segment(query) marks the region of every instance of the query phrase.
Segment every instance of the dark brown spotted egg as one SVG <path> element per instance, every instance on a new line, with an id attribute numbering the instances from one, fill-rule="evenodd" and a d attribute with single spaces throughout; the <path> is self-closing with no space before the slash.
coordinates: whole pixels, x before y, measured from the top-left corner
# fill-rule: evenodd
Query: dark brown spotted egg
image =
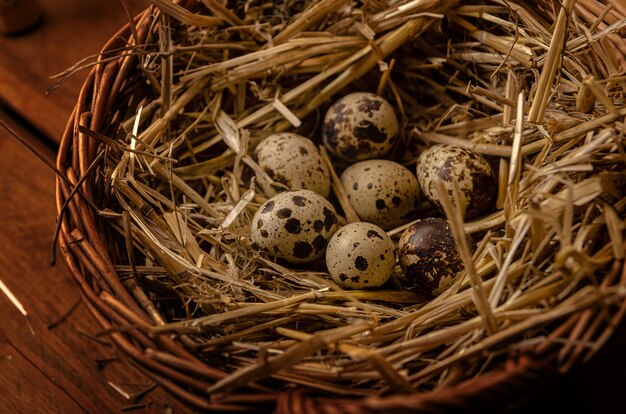
<path id="1" fill-rule="evenodd" d="M 441 206 L 437 190 L 436 181 L 441 180 L 451 199 L 453 200 L 453 189 L 455 182 L 461 196 L 461 208 L 464 213 L 465 217 L 473 217 L 489 209 L 495 197 L 497 189 L 496 180 L 492 169 L 487 161 L 479 155 L 469 150 L 455 146 L 439 144 L 431 147 L 420 154 L 417 163 L 416 172 L 422 191 L 436 205 Z"/>
<path id="2" fill-rule="evenodd" d="M 281 258 L 293 263 L 304 263 L 313 261 L 323 256 L 329 239 L 337 229 L 337 216 L 334 208 L 330 202 L 317 193 L 309 190 L 285 191 L 273 197 L 263 204 L 255 214 L 251 224 L 251 236 L 254 243 L 260 248 L 266 251 L 273 256 Z"/>
<path id="3" fill-rule="evenodd" d="M 379 227 L 369 223 L 360 222 L 349 224 L 343 227 L 333 235 L 329 242 L 326 254 L 326 262 L 329 273 L 333 280 L 344 288 L 357 289 L 379 287 L 386 283 L 393 271 L 395 263 L 394 245 L 389 236 Z"/>
<path id="4" fill-rule="evenodd" d="M 458 275 L 464 268 L 457 246 L 447 220 L 439 218 L 426 218 L 417 222 L 404 231 L 398 243 L 398 255 L 400 264 L 404 274 L 404 280 L 402 281 L 407 289 L 428 294 L 433 296 L 437 296 L 450 287 L 456 280 Z"/>
<path id="5" fill-rule="evenodd" d="M 359 92 L 350 94 L 343 97 L 330 107 L 325 116 L 322 130 L 324 144 L 331 153 L 338 157 L 351 162 L 380 157 L 390 150 L 395 140 L 398 129 L 398 121 L 391 105 L 380 96 L 370 93 Z"/>
<path id="6" fill-rule="evenodd" d="M 407 217 L 417 206 L 419 194 L 419 184 L 414 175 L 405 167 L 397 163 L 387 160 L 368 160 L 354 164 L 346 169 L 341 177 L 341 181 L 351 203 L 361 220 L 373 223 L 386 230 L 400 226 L 408 221 Z"/>
<path id="7" fill-rule="evenodd" d="M 275 181 L 283 184 L 293 190 L 306 189 L 317 192 L 324 197 L 328 197 L 330 190 L 330 174 L 316 146 L 311 140 L 294 133 L 277 133 L 266 138 L 257 145 L 255 152 L 259 166 Z"/>

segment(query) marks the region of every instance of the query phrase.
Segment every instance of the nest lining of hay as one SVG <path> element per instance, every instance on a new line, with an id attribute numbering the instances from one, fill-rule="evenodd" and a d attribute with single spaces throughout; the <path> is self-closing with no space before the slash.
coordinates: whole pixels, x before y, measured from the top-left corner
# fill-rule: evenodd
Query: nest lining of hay
<path id="1" fill-rule="evenodd" d="M 562 369 L 594 354 L 606 339 L 624 306 L 623 215 L 626 208 L 624 134 L 626 75 L 625 9 L 615 1 L 537 1 L 532 4 L 492 1 L 459 4 L 448 0 L 400 1 L 227 2 L 207 1 L 182 6 L 159 0 L 151 0 L 157 6 L 139 18 L 127 48 L 119 53 L 140 57 L 140 66 L 124 80 L 122 92 L 109 102 L 102 132 L 81 127 L 79 132 L 99 143 L 99 171 L 88 194 L 99 208 L 100 222 L 121 279 L 155 324 L 141 327 L 151 335 L 174 335 L 205 362 L 227 372 L 208 392 L 227 392 L 254 381 L 267 379 L 277 387 L 290 382 L 334 394 L 363 396 L 440 388 L 498 367 L 508 353 L 519 351 L 541 354 L 548 350 Z M 399 267 L 385 290 L 343 291 L 333 284 L 321 263 L 297 267 L 277 262 L 251 247 L 249 226 L 253 214 L 266 199 L 263 191 L 274 184 L 251 157 L 255 145 L 271 132 L 293 131 L 319 142 L 321 117 L 332 100 L 355 90 L 383 94 L 394 106 L 401 121 L 400 141 L 388 157 L 413 169 L 418 152 L 428 144 L 447 143 L 469 148 L 489 158 L 498 174 L 498 204 L 488 216 L 466 223 L 449 199 L 444 210 L 459 241 L 464 231 L 473 235 L 478 245 L 474 252 L 461 248 L 466 270 L 454 286 L 435 299 L 402 290 L 397 279 L 402 277 Z M 335 175 L 331 200 L 349 222 L 357 220 Z M 443 215 L 424 202 L 420 217 Z M 324 155 L 337 174 L 346 166 Z M 388 232 L 396 240 L 407 225 Z"/>

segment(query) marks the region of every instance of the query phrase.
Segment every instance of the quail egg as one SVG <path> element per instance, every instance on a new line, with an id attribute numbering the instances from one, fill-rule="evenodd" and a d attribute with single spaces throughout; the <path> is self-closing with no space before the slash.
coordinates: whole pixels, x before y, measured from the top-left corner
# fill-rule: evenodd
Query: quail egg
<path id="1" fill-rule="evenodd" d="M 489 209 L 493 202 L 497 189 L 496 180 L 492 169 L 487 161 L 479 155 L 466 149 L 455 146 L 441 144 L 430 147 L 419 155 L 416 169 L 417 177 L 423 192 L 436 205 L 441 206 L 435 180 L 441 180 L 452 199 L 454 183 L 456 183 L 461 199 L 461 208 L 464 213 L 465 217 L 473 217 Z"/>
<path id="2" fill-rule="evenodd" d="M 317 193 L 309 190 L 284 191 L 266 201 L 253 216 L 251 227 L 251 233 L 252 241 L 260 248 L 267 251 L 270 255 L 284 259 L 292 263 L 304 263 L 313 261 L 323 256 L 328 241 L 337 229 L 337 216 L 334 208 L 330 202 Z"/>
<path id="3" fill-rule="evenodd" d="M 326 254 L 326 262 L 329 273 L 334 281 L 345 288 L 358 289 L 383 286 L 392 274 L 395 263 L 394 244 L 384 230 L 370 223 L 360 222 L 349 224 L 343 227 L 333 235 L 329 242 Z"/>
<path id="4" fill-rule="evenodd" d="M 330 174 L 315 144 L 309 139 L 294 133 L 276 133 L 262 140 L 256 148 L 255 153 L 259 166 L 275 181 L 285 185 L 293 190 L 305 189 L 317 192 L 324 197 L 328 197 L 330 190 Z"/>
<path id="5" fill-rule="evenodd" d="M 401 225 L 408 221 L 407 217 L 417 206 L 419 194 L 419 184 L 414 175 L 405 167 L 397 163 L 387 160 L 368 160 L 354 164 L 346 169 L 341 176 L 341 181 L 351 203 L 361 220 L 373 223 L 387 230 Z"/>
<path id="6" fill-rule="evenodd" d="M 398 244 L 398 255 L 400 264 L 404 274 L 404 280 L 402 281 L 407 289 L 424 293 L 429 295 L 436 296 L 449 288 L 456 280 L 458 275 L 464 268 L 457 246 L 447 220 L 439 218 L 428 218 L 418 221 L 403 232 Z"/>
<path id="7" fill-rule="evenodd" d="M 331 106 L 325 115 L 322 132 L 324 144 L 331 153 L 338 157 L 351 162 L 380 157 L 389 151 L 394 143 L 398 129 L 398 121 L 392 107 L 386 100 L 379 96 L 371 93 L 359 92 L 344 96 Z"/>

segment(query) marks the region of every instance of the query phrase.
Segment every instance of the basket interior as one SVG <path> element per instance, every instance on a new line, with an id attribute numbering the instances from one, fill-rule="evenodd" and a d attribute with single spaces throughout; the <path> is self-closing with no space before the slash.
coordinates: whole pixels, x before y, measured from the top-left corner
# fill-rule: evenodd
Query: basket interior
<path id="1" fill-rule="evenodd" d="M 463 384 L 496 384 L 530 369 L 506 368 L 511 356 L 521 352 L 565 370 L 599 350 L 624 310 L 623 240 L 624 182 L 623 120 L 624 116 L 624 11 L 612 2 L 566 1 L 561 8 L 547 0 L 531 4 L 488 1 L 469 4 L 441 0 L 422 2 L 244 2 L 180 4 L 159 1 L 117 34 L 105 47 L 82 92 L 60 149 L 58 166 L 77 186 L 79 198 L 65 182 L 59 180 L 58 203 L 62 216 L 60 244 L 72 271 L 104 329 L 112 329 L 114 342 L 171 392 L 200 407 L 223 409 L 275 403 L 276 392 L 298 388 L 334 398 L 354 398 L 361 410 L 394 396 L 429 391 L 463 393 Z M 337 97 L 356 91 L 376 92 L 393 104 L 400 120 L 399 139 L 387 157 L 414 170 L 418 154 L 430 145 L 449 143 L 485 156 L 498 176 L 497 198 L 491 210 L 469 221 L 453 205 L 443 211 L 425 201 L 414 217 L 447 217 L 456 234 L 469 233 L 477 245 L 458 281 L 436 298 L 403 289 L 399 265 L 390 282 L 378 290 L 343 290 L 328 277 L 323 261 L 304 265 L 284 263 L 254 248 L 250 239 L 250 223 L 272 184 L 253 158 L 254 147 L 269 134 L 289 130 L 320 143 L 323 114 Z M 356 220 L 338 178 L 329 199 L 348 222 Z M 326 154 L 325 158 L 338 177 L 348 164 Z M 387 231 L 396 242 L 409 223 Z"/>

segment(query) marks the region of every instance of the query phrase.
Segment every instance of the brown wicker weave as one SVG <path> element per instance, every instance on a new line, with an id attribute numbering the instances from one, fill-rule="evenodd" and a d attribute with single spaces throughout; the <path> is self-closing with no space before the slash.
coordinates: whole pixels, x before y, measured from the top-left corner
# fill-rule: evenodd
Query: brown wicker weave
<path id="1" fill-rule="evenodd" d="M 554 372 L 546 363 L 553 359 L 559 348 L 556 341 L 547 341 L 522 357 L 511 355 L 505 370 L 485 373 L 476 378 L 452 385 L 434 393 L 355 399 L 321 397 L 300 388 L 278 392 L 254 383 L 226 397 L 211 396 L 206 392 L 214 382 L 225 375 L 218 367 L 207 366 L 184 347 L 184 340 L 167 335 L 149 336 L 147 328 L 154 324 L 146 311 L 145 293 L 133 280 L 121 280 L 116 273 L 113 258 L 121 255 L 121 248 L 109 239 L 109 230 L 101 226 L 96 207 L 101 205 L 108 184 L 100 172 L 101 167 L 98 144 L 78 127 L 104 133 L 123 119 L 112 115 L 112 108 L 137 107 L 136 98 L 126 92 L 137 78 L 137 57 L 123 52 L 127 39 L 132 38 L 130 25 L 125 25 L 103 48 L 99 64 L 93 67 L 83 87 L 62 139 L 58 155 L 57 166 L 70 183 L 58 178 L 56 197 L 57 208 L 61 213 L 60 250 L 71 274 L 80 287 L 84 301 L 102 329 L 108 331 L 111 341 L 143 372 L 175 396 L 200 409 L 234 411 L 275 410 L 279 413 L 298 413 L 441 412 L 471 407 L 488 407 L 496 401 L 513 401 L 527 390 L 537 386 Z M 550 333 L 551 338 L 588 340 L 595 337 L 604 342 L 623 316 L 626 306 L 625 301 L 614 315 L 609 315 L 586 310 L 569 316 Z M 151 14 L 148 9 L 135 19 L 139 42 L 144 42 L 152 25 Z M 621 262 L 616 262 L 603 283 L 626 282 L 626 275 Z M 573 352 L 560 371 L 566 371 L 587 354 L 587 349 L 580 347 Z"/>

